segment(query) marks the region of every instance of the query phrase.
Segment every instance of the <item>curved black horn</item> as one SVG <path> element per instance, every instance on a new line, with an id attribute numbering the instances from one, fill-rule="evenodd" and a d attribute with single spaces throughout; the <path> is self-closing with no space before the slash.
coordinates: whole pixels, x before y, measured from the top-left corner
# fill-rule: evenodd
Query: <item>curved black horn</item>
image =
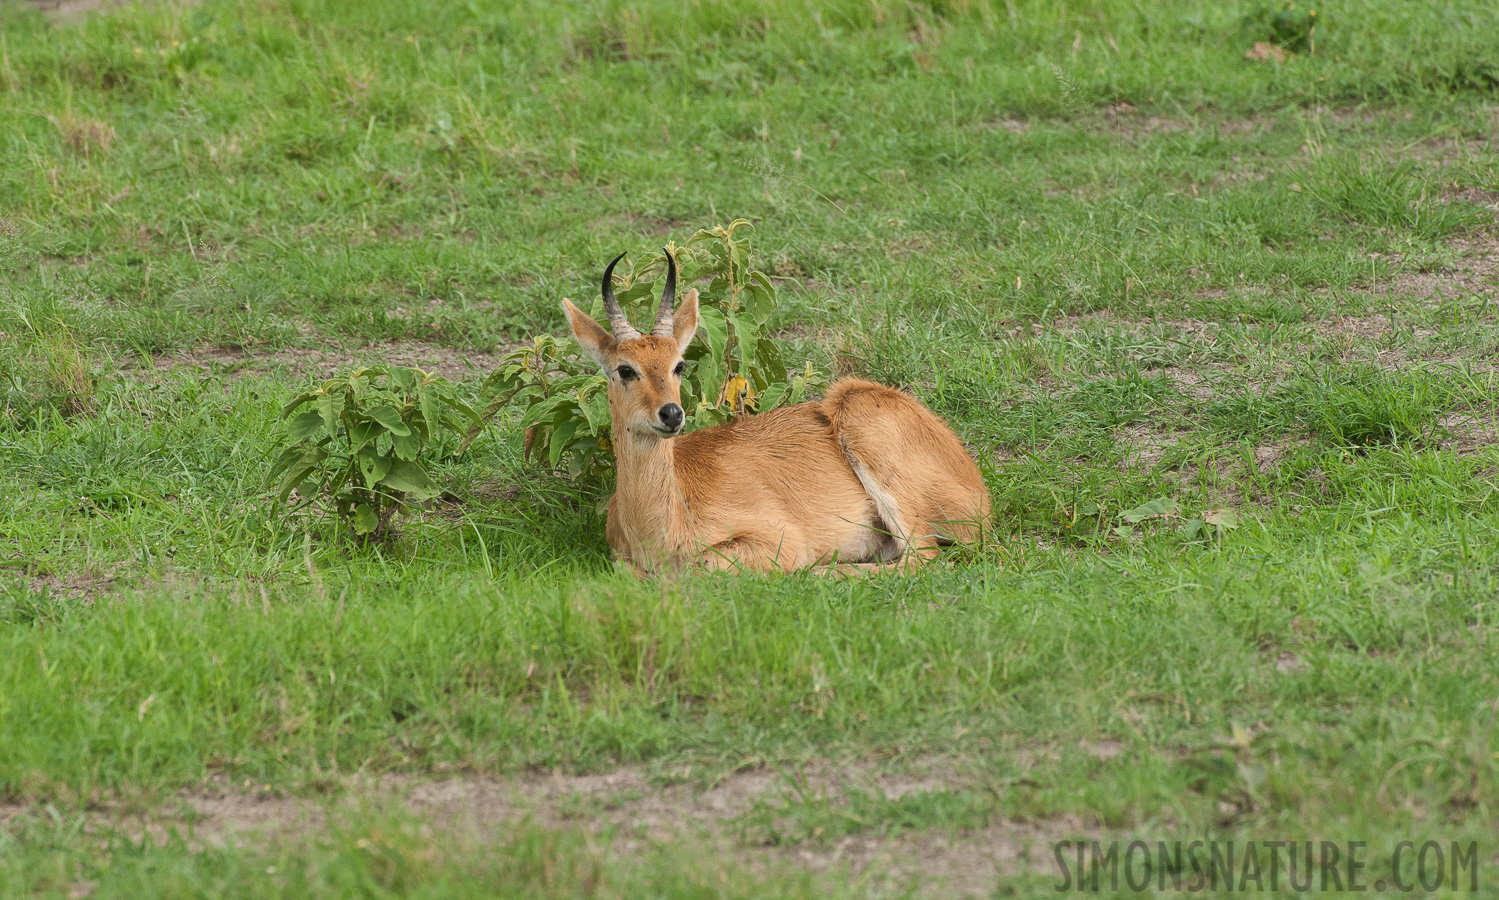
<path id="1" fill-rule="evenodd" d="M 631 325 L 616 299 L 612 285 L 612 276 L 616 265 L 627 253 L 621 253 L 608 264 L 602 279 L 602 294 L 606 313 L 612 332 L 617 342 L 640 337 L 638 331 Z"/>
<path id="2" fill-rule="evenodd" d="M 663 248 L 668 266 L 667 279 L 656 321 L 652 330 L 653 335 L 673 337 L 673 316 L 675 305 L 675 296 L 677 272 L 674 258 L 669 249 Z"/>

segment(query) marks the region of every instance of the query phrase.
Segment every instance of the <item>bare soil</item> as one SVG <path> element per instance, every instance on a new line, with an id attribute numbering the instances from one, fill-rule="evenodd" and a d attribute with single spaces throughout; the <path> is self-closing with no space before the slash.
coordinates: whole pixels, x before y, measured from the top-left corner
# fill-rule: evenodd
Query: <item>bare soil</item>
<path id="1" fill-rule="evenodd" d="M 50 15 L 55 19 L 65 21 L 74 19 L 101 7 L 123 6 L 129 0 L 24 0 L 31 5 Z"/>
<path id="2" fill-rule="evenodd" d="M 667 782 L 638 765 L 586 776 L 539 771 L 511 777 L 464 776 L 448 778 L 399 775 L 345 778 L 333 795 L 309 798 L 285 795 L 251 782 L 233 783 L 221 775 L 178 794 L 175 799 L 145 812 L 124 804 L 105 804 L 92 815 L 94 830 L 117 829 L 137 840 L 147 835 L 162 841 L 174 830 L 199 847 L 294 842 L 325 833 L 329 823 L 352 811 L 379 809 L 412 815 L 458 840 L 491 842 L 521 820 L 553 829 L 579 828 L 595 835 L 611 835 L 605 854 L 623 860 L 659 844 L 673 843 L 732 858 L 754 870 L 801 868 L 833 879 L 861 878 L 875 896 L 919 884 L 922 897 L 990 896 L 1002 875 L 1049 871 L 1052 842 L 1100 825 L 1075 816 L 1029 821 L 995 821 L 985 827 L 957 832 L 869 830 L 837 838 L 773 846 L 740 826 L 740 819 L 759 806 L 779 807 L 794 794 L 840 798 L 851 788 L 877 792 L 892 800 L 910 793 L 964 788 L 975 780 L 949 759 L 917 760 L 897 771 L 858 761 L 837 764 L 818 761 L 788 774 L 759 769 L 730 773 L 716 779 Z M 1105 760 L 1124 752 L 1117 740 L 1080 744 L 1083 751 Z M 0 803 L 0 829 L 36 811 L 25 805 Z M 1017 753 L 1022 769 L 1056 752 Z"/>
<path id="3" fill-rule="evenodd" d="M 371 365 L 375 363 L 414 367 L 454 380 L 476 376 L 487 376 L 497 365 L 507 347 L 495 352 L 460 349 L 418 342 L 390 342 L 381 344 L 347 348 L 288 348 L 266 353 L 252 353 L 237 349 L 218 347 L 205 347 L 190 351 L 162 355 L 155 358 L 153 367 L 160 372 L 192 370 L 229 377 L 237 377 L 287 371 L 299 376 L 330 377 L 343 368 L 359 364 Z"/>

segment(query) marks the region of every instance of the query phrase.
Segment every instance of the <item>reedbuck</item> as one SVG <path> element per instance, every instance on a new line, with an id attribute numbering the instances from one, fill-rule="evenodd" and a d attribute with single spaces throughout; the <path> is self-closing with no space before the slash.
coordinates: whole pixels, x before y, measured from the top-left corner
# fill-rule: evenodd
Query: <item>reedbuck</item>
<path id="1" fill-rule="evenodd" d="M 738 418 L 726 424 L 680 436 L 685 414 L 680 402 L 683 355 L 698 326 L 698 291 L 689 290 L 675 311 L 676 266 L 668 250 L 666 284 L 655 323 L 645 336 L 631 326 L 615 297 L 611 281 L 617 256 L 603 273 L 602 292 L 611 330 L 606 330 L 566 299 L 562 303 L 574 336 L 606 374 L 618 487 L 608 505 L 606 540 L 637 573 L 690 565 L 766 572 L 832 565 L 844 571 L 915 563 L 935 557 L 940 546 L 976 540 L 989 521 L 989 495 L 978 469 L 948 426 L 916 400 L 890 387 L 852 378 L 838 380 L 823 399 Z"/>

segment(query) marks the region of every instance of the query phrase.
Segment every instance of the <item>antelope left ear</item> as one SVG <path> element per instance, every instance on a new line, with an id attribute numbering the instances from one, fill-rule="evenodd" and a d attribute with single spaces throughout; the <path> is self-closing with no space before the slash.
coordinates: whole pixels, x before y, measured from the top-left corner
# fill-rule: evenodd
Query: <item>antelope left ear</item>
<path id="1" fill-rule="evenodd" d="M 698 326 L 699 310 L 699 298 L 697 288 L 692 288 L 680 302 L 673 316 L 673 334 L 679 346 L 679 352 L 685 352 L 691 341 Z"/>

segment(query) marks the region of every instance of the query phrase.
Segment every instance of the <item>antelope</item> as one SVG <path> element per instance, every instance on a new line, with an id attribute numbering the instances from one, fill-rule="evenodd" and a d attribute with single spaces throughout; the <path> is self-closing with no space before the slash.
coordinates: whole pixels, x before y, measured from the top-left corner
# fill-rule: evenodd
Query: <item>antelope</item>
<path id="1" fill-rule="evenodd" d="M 676 305 L 676 264 L 668 249 L 666 283 L 654 326 L 644 336 L 631 325 L 613 294 L 613 272 L 623 253 L 610 262 L 601 281 L 609 331 L 566 299 L 561 302 L 573 336 L 605 373 L 618 487 L 608 503 L 606 538 L 620 560 L 640 575 L 686 566 L 765 572 L 824 567 L 846 572 L 918 565 L 937 556 L 939 547 L 977 540 L 990 521 L 990 497 L 977 466 L 945 423 L 913 397 L 884 385 L 854 378 L 836 380 L 824 398 L 738 418 L 719 426 L 682 434 L 685 416 L 680 400 L 683 354 L 696 332 L 699 314 L 698 290 L 692 289 Z"/>

